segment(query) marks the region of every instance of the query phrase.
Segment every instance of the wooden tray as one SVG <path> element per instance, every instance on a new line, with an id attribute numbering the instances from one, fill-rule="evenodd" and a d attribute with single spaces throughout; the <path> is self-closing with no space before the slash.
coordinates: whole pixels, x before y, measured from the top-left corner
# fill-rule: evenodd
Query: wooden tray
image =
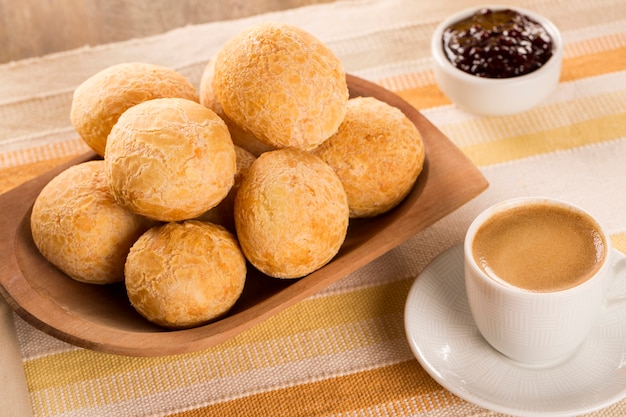
<path id="1" fill-rule="evenodd" d="M 123 284 L 100 286 L 85 284 L 70 279 L 43 258 L 33 243 L 29 223 L 31 207 L 40 190 L 56 175 L 71 165 L 95 158 L 95 154 L 87 153 L 0 196 L 0 292 L 15 311 L 29 323 L 49 334 L 77 346 L 109 353 L 137 356 L 154 356 L 178 354 L 208 348 L 232 337 L 322 289 L 375 259 L 450 213 L 486 189 L 488 184 L 476 167 L 432 124 L 400 97 L 374 84 L 353 76 L 347 76 L 351 96 L 373 96 L 401 109 L 418 128 L 423 136 L 426 152 L 424 169 L 409 196 L 396 209 L 376 218 L 351 221 L 347 238 L 338 255 L 326 266 L 303 278 L 296 280 L 283 280 L 270 278 L 251 268 L 242 296 L 227 316 L 213 323 L 187 330 L 167 331 L 148 322 L 135 312 L 128 302 Z"/>

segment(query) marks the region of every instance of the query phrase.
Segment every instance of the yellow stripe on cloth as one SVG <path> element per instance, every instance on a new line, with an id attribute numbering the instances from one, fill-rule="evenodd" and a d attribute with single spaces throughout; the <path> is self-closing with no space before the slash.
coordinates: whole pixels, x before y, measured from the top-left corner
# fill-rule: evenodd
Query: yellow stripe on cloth
<path id="1" fill-rule="evenodd" d="M 186 355 L 158 358 L 134 358 L 102 354 L 87 350 L 79 350 L 28 361 L 25 365 L 36 412 L 40 415 L 56 414 L 86 408 L 93 408 L 185 389 L 213 379 L 226 386 L 225 391 L 240 383 L 239 378 L 249 378 L 253 368 L 280 366 L 279 362 L 300 361 L 313 356 L 330 359 L 337 350 L 356 351 L 361 346 L 386 338 L 403 339 L 402 313 L 407 292 L 414 280 L 412 278 L 383 285 L 303 301 L 242 335 L 206 351 Z M 274 416 L 339 415 L 355 410 L 364 410 L 365 416 L 374 406 L 378 412 L 383 408 L 390 415 L 412 415 L 459 404 L 462 400 L 440 387 L 414 360 L 369 369 L 346 375 L 315 379 L 288 387 L 279 384 L 262 392 L 245 391 L 240 395 L 215 398 L 209 389 L 204 396 L 195 398 L 199 405 L 189 411 L 172 414 L 168 417 L 182 417 L 202 415 L 237 415 L 243 413 Z M 332 348 L 316 337 L 306 338 L 307 345 L 297 345 L 301 339 L 275 341 L 282 351 L 272 350 L 264 343 L 268 338 L 287 339 L 298 332 L 312 332 L 324 328 L 331 333 L 338 325 L 336 332 L 324 336 L 335 341 Z M 615 248 L 626 254 L 626 232 L 610 236 Z M 374 387 L 365 397 L 354 396 L 354 386 Z M 342 323 L 352 325 L 350 331 L 340 327 Z M 324 398 L 330 401 L 305 401 Z"/>
<path id="2" fill-rule="evenodd" d="M 69 409 L 88 407 L 142 397 L 220 378 L 223 384 L 236 384 L 238 375 L 318 357 L 330 357 L 391 340 L 405 340 L 402 317 L 406 296 L 414 278 L 407 279 L 344 293 L 308 299 L 297 304 L 244 333 L 208 350 L 184 355 L 152 358 L 137 358 L 104 354 L 82 349 L 25 361 L 24 365 L 31 394 L 36 399 L 35 404 L 46 404 L 45 397 L 54 397 L 56 403 L 67 402 L 65 406 Z M 87 380 L 91 388 L 88 392 L 79 389 Z M 146 385 L 145 372 L 151 373 L 150 385 Z M 74 391 L 73 396 L 65 398 L 64 391 Z M 264 351 L 264 355 L 258 355 L 257 351 Z"/>
<path id="3" fill-rule="evenodd" d="M 217 416 L 236 416 L 257 415 L 294 417 L 303 416 L 348 415 L 350 411 L 371 409 L 371 415 L 377 415 L 384 411 L 391 415 L 411 415 L 444 408 L 461 403 L 460 399 L 441 387 L 429 377 L 416 361 L 412 360 L 393 365 L 347 375 L 252 395 L 222 403 L 213 404 L 188 411 L 168 415 L 168 417 Z M 368 396 L 354 395 L 355 387 L 368 386 Z M 358 415 L 370 415 L 369 411 Z"/>
<path id="4" fill-rule="evenodd" d="M 557 127 L 538 132 L 503 138 L 496 141 L 484 142 L 467 145 L 458 145 L 465 140 L 464 136 L 471 130 L 469 126 L 459 127 L 446 127 L 442 129 L 477 166 L 484 166 L 547 153 L 562 150 L 608 141 L 623 137 L 626 127 L 626 112 L 600 117 L 591 120 L 587 120 L 561 127 Z M 542 108 L 536 112 L 544 112 L 543 117 L 558 110 Z M 482 119 L 483 122 L 488 123 L 487 119 Z M 521 116 L 512 116 L 513 119 Z"/>
<path id="5" fill-rule="evenodd" d="M 625 255 L 626 255 L 626 232 L 622 233 L 613 235 L 610 237 L 613 248 L 619 251 Z"/>

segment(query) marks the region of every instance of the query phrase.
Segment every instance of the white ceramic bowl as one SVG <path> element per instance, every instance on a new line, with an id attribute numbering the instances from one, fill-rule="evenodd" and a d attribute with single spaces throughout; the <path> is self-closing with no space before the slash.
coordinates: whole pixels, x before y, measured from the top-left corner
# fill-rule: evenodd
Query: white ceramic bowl
<path id="1" fill-rule="evenodd" d="M 518 113 L 532 108 L 548 97 L 558 85 L 561 71 L 563 52 L 563 46 L 560 33 L 556 26 L 545 17 L 531 11 L 512 6 L 495 5 L 491 6 L 487 5 L 464 10 L 449 17 L 439 24 L 433 34 L 431 42 L 431 50 L 434 60 L 434 71 L 436 81 L 443 93 L 452 101 L 464 110 L 483 115 L 504 115 Z M 536 70 L 524 75 L 507 78 L 488 78 L 476 76 L 465 72 L 457 68 L 449 61 L 444 52 L 442 42 L 442 36 L 445 29 L 451 25 L 471 15 L 478 10 L 484 8 L 495 10 L 511 9 L 527 16 L 539 23 L 544 27 L 552 39 L 553 45 L 553 54 L 543 66 Z"/>

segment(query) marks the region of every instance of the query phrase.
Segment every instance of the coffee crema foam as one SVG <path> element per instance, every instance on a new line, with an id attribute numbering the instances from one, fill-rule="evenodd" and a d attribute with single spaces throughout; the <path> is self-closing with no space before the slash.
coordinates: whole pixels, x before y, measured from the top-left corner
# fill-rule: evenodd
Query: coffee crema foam
<path id="1" fill-rule="evenodd" d="M 600 269 L 606 255 L 606 243 L 602 234 L 594 221 L 590 217 L 567 208 L 541 203 L 531 203 L 503 211 L 492 216 L 476 232 L 472 245 L 473 256 L 477 264 L 488 276 L 516 287 L 535 292 L 554 292 L 574 287 L 586 281 Z"/>

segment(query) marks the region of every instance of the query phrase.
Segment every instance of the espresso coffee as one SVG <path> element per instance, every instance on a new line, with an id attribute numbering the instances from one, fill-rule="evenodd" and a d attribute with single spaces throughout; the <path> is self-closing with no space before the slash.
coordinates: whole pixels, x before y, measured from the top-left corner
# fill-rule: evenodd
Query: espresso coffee
<path id="1" fill-rule="evenodd" d="M 569 209 L 553 205 L 540 203 L 531 203 L 526 205 L 515 207 L 493 215 L 476 232 L 473 242 L 472 251 L 476 264 L 490 277 L 529 291 L 540 292 L 548 292 L 564 290 L 578 285 L 590 278 L 599 270 L 606 255 L 606 243 L 594 220 L 588 216 Z"/>

